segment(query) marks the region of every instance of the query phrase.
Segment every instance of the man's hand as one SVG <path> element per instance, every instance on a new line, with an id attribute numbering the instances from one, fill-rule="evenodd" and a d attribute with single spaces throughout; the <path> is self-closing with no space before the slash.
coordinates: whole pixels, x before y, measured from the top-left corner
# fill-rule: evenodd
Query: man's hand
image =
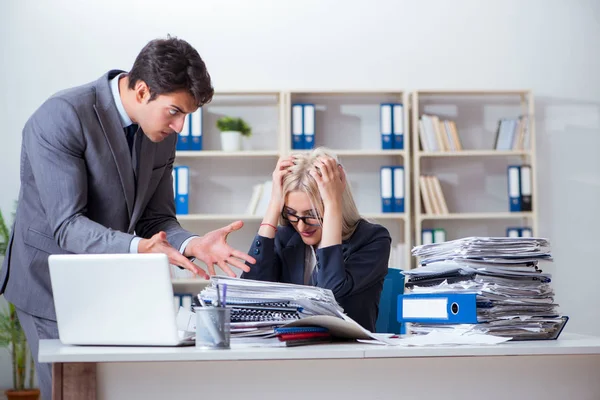
<path id="1" fill-rule="evenodd" d="M 193 263 L 176 249 L 171 246 L 167 240 L 166 232 L 161 231 L 153 236 L 149 239 L 141 239 L 138 245 L 138 253 L 162 253 L 167 255 L 170 264 L 182 267 L 205 279 L 209 279 L 209 276 L 201 269 Z"/>
<path id="2" fill-rule="evenodd" d="M 243 252 L 234 249 L 227 244 L 226 240 L 229 233 L 240 229 L 243 225 L 243 221 L 236 221 L 227 226 L 208 233 L 202 237 L 192 239 L 185 249 L 184 254 L 189 257 L 195 257 L 205 263 L 208 269 L 209 275 L 216 275 L 214 265 L 218 265 L 226 274 L 232 277 L 236 276 L 229 266 L 238 268 L 245 272 L 251 271 L 244 261 L 255 264 L 255 259 Z"/>

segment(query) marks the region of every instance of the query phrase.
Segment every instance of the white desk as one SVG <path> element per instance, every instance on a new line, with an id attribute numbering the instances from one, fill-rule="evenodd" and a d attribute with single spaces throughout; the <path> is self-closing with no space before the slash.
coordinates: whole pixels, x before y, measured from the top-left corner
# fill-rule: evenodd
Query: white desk
<path id="1" fill-rule="evenodd" d="M 40 342 L 39 361 L 54 363 L 55 380 L 54 385 L 55 400 L 94 399 L 183 399 L 188 398 L 219 399 L 312 399 L 344 400 L 453 398 L 520 399 L 600 399 L 600 337 L 564 334 L 558 341 L 513 342 L 493 346 L 454 346 L 431 348 L 410 348 L 357 344 L 339 344 L 286 348 L 251 348 L 224 350 L 202 350 L 191 347 L 178 348 L 65 346 L 59 340 L 44 340 Z"/>

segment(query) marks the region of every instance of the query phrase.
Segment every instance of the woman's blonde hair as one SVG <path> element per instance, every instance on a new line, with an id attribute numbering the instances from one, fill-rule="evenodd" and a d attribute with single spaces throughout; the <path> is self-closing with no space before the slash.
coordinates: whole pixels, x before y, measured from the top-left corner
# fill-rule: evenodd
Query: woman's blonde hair
<path id="1" fill-rule="evenodd" d="M 315 210 L 321 222 L 324 214 L 324 205 L 318 187 L 316 180 L 311 176 L 309 172 L 315 161 L 320 157 L 329 157 L 335 159 L 339 165 L 338 157 L 325 147 L 320 147 L 307 154 L 296 154 L 293 166 L 289 167 L 290 172 L 284 176 L 282 188 L 284 202 L 289 193 L 299 191 L 307 194 L 314 210 Z M 358 223 L 362 218 L 359 213 L 353 198 L 350 185 L 346 178 L 346 185 L 342 195 L 342 239 L 345 240 L 351 237 L 355 230 Z M 280 224 L 285 225 L 290 223 L 286 220 L 280 217 Z"/>

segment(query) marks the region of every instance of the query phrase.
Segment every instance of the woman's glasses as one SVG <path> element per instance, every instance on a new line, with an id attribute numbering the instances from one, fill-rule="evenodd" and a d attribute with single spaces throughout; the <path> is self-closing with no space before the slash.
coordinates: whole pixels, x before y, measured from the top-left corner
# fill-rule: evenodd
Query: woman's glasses
<path id="1" fill-rule="evenodd" d="M 283 210 L 281 216 L 282 214 L 283 220 L 284 219 L 292 223 L 296 223 L 302 220 L 306 225 L 311 226 L 321 226 L 321 222 L 319 218 L 315 216 L 310 215 L 308 216 L 299 216 L 291 213 L 286 210 Z"/>

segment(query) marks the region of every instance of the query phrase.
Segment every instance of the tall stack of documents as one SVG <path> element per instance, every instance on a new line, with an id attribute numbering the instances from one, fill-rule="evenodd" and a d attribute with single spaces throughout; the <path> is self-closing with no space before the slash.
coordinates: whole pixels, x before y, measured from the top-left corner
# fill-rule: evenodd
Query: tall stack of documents
<path id="1" fill-rule="evenodd" d="M 545 239 L 528 237 L 510 238 L 471 237 L 447 242 L 424 245 L 413 248 L 412 254 L 420 258 L 418 268 L 404 271 L 406 278 L 406 288 L 409 293 L 399 298 L 399 321 L 409 323 L 408 332 L 418 334 L 428 333 L 434 330 L 467 330 L 511 338 L 515 340 L 540 339 L 556 339 L 569 318 L 558 314 L 551 282 L 551 275 L 540 268 L 543 262 L 552 261 L 549 242 Z"/>
<path id="2" fill-rule="evenodd" d="M 343 310 L 337 302 L 331 290 L 308 286 L 215 276 L 211 278 L 211 283 L 197 296 L 207 304 L 213 304 L 218 301 L 217 284 L 222 288 L 227 287 L 226 307 L 230 308 L 231 320 L 231 337 L 256 336 L 264 336 L 274 333 L 274 328 L 289 324 L 291 322 L 316 316 L 326 316 L 344 319 Z"/>

